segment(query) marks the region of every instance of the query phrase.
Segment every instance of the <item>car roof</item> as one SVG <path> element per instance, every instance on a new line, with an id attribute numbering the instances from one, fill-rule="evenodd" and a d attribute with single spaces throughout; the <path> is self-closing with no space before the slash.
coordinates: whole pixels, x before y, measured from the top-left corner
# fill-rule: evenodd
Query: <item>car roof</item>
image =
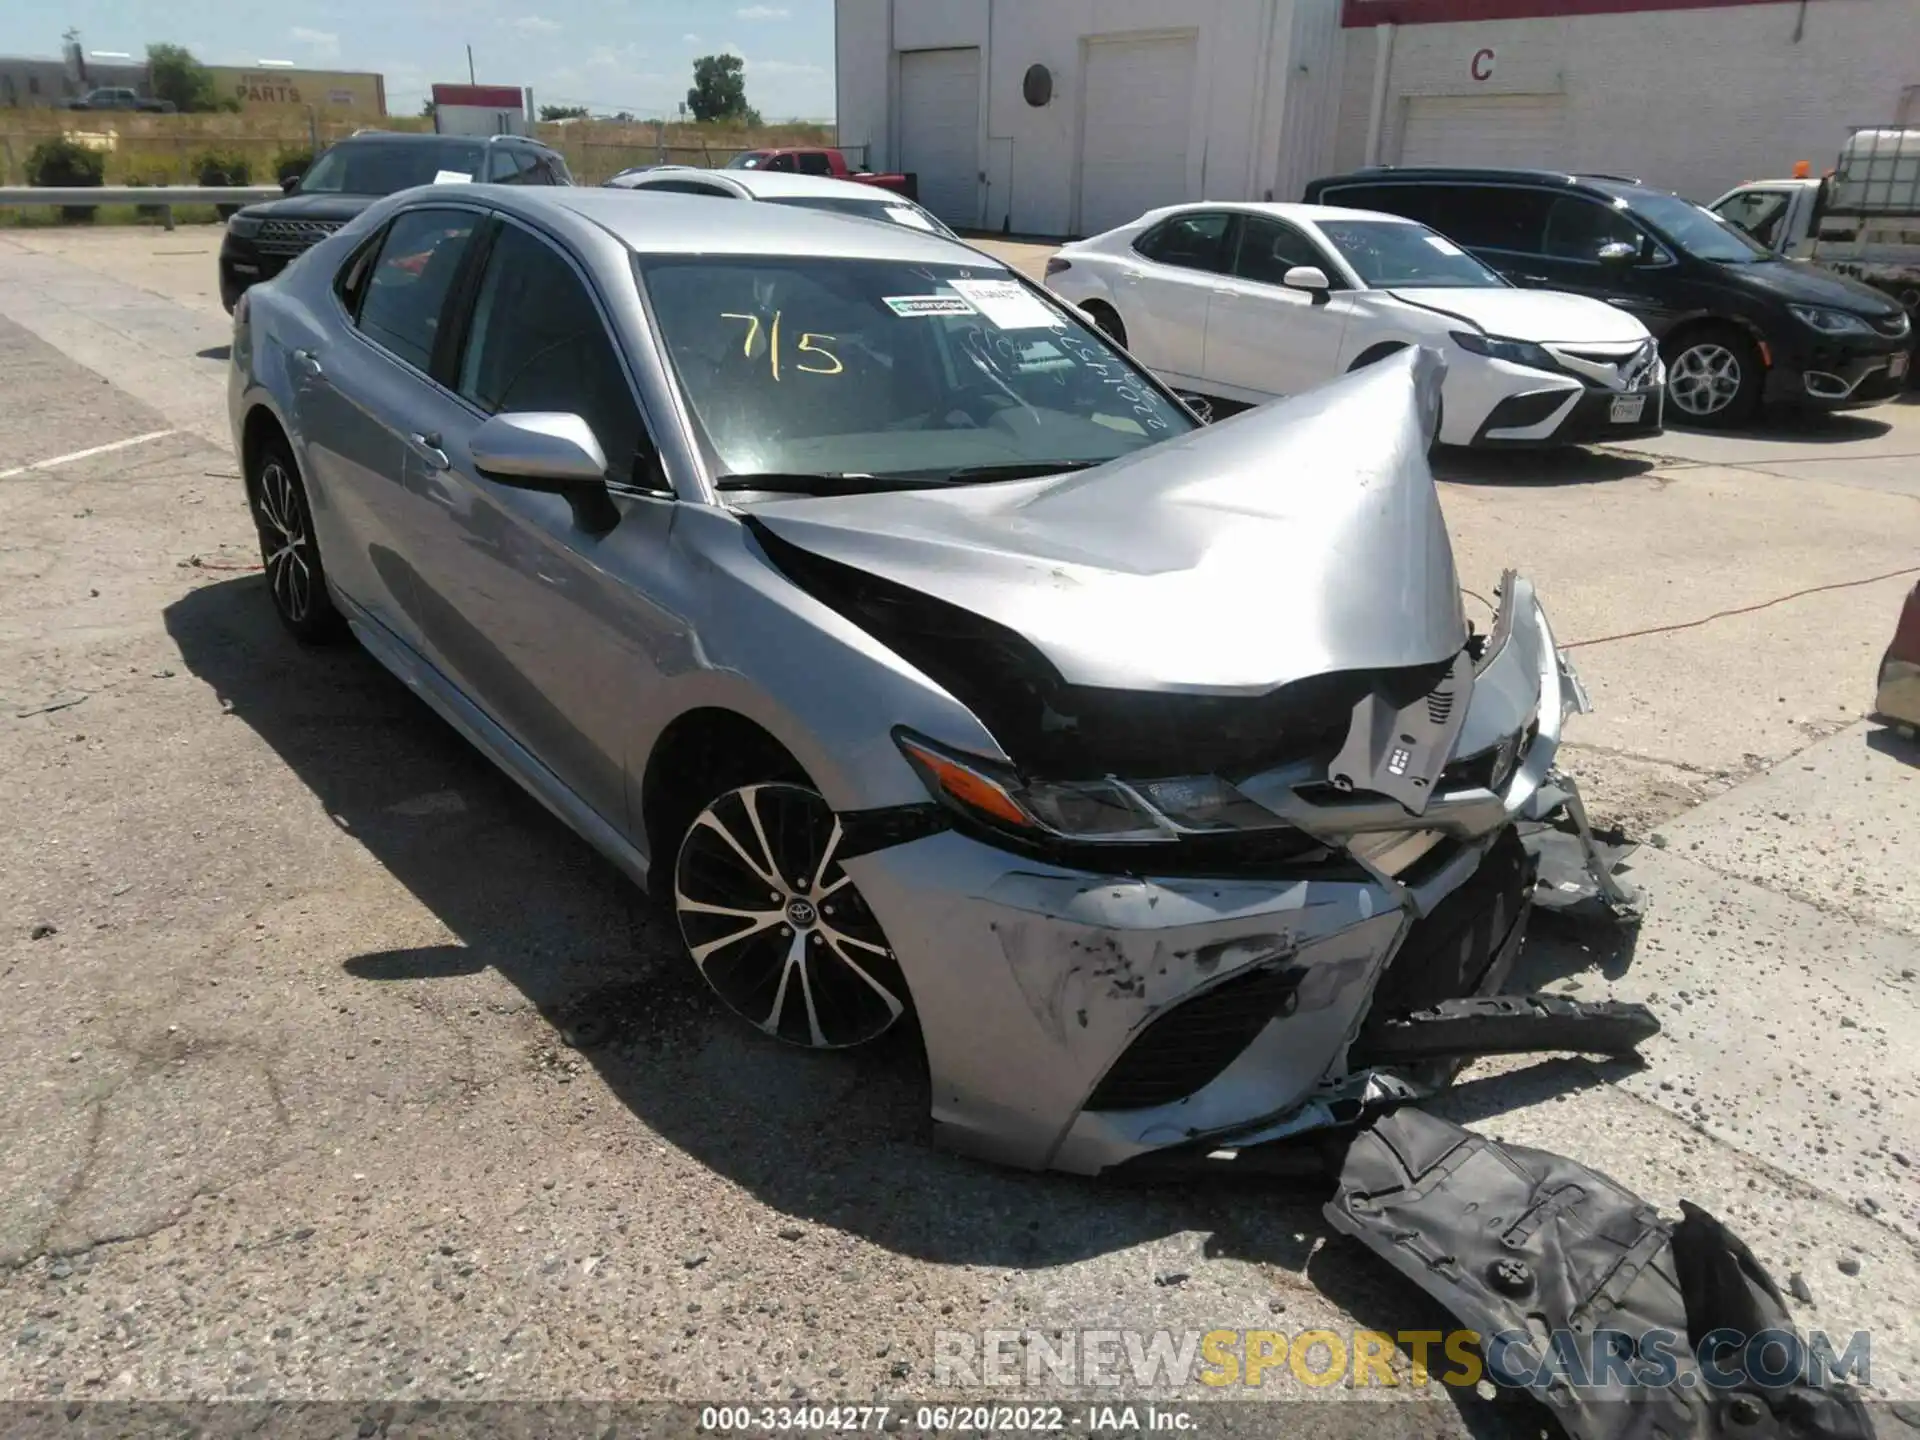
<path id="1" fill-rule="evenodd" d="M 1294 202 L 1211 201 L 1186 203 L 1152 211 L 1144 218 L 1156 220 L 1184 213 L 1225 211 L 1266 215 L 1276 219 L 1297 223 L 1315 224 L 1327 221 L 1354 220 L 1386 220 L 1398 223 L 1417 223 L 1402 217 L 1371 210 Z"/>
<path id="2" fill-rule="evenodd" d="M 708 197 L 601 187 L 543 187 L 478 185 L 463 188 L 503 211 L 534 219 L 568 217 L 601 229 L 640 254 L 717 253 L 747 255 L 801 255 L 963 265 L 1008 271 L 999 260 L 931 231 L 795 207 L 752 204 L 716 204 Z"/>
<path id="3" fill-rule="evenodd" d="M 1317 179 L 1308 188 L 1314 191 L 1330 185 L 1372 181 L 1427 182 L 1527 183 L 1551 187 L 1588 189 L 1609 195 L 1657 194 L 1664 195 L 1670 193 L 1648 185 L 1634 178 L 1589 172 L 1575 172 L 1520 168 L 1474 167 L 1409 167 L 1379 166 Z"/>
<path id="4" fill-rule="evenodd" d="M 892 192 L 846 180 L 829 177 L 757 170 L 727 170 L 710 172 L 747 191 L 755 198 L 801 198 L 816 197 L 864 200 L 880 203 L 910 204 L 906 199 Z"/>
<path id="5" fill-rule="evenodd" d="M 332 142 L 326 148 L 357 142 L 416 144 L 437 143 L 524 144 L 544 149 L 550 148 L 532 137 L 508 134 L 462 135 L 434 132 L 394 131 L 370 128 L 360 130 Z"/>

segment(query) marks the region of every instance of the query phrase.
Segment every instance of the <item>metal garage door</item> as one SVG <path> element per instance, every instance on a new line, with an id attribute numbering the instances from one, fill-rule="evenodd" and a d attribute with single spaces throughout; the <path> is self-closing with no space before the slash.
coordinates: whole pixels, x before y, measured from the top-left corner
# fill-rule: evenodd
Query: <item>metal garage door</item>
<path id="1" fill-rule="evenodd" d="M 972 226 L 979 222 L 979 49 L 971 48 L 904 52 L 900 57 L 901 169 L 918 174 L 919 201 L 951 225 Z"/>
<path id="2" fill-rule="evenodd" d="M 1147 209 L 1188 200 L 1187 171 L 1195 63 L 1195 39 L 1189 37 L 1089 41 L 1083 102 L 1078 233 L 1094 234 L 1135 219 Z"/>
<path id="3" fill-rule="evenodd" d="M 1560 168 L 1567 164 L 1565 97 L 1557 95 L 1504 95 L 1500 96 L 1419 96 L 1407 98 L 1399 161 L 1402 165 L 1475 165 Z"/>

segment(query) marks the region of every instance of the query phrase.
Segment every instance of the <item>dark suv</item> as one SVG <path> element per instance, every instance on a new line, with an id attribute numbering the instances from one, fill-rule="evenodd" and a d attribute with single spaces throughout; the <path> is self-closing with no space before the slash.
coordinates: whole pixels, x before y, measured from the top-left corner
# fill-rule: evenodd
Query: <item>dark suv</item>
<path id="1" fill-rule="evenodd" d="M 379 197 L 424 184 L 469 182 L 571 186 L 573 179 L 561 155 L 527 137 L 510 135 L 466 136 L 363 131 L 326 149 L 303 175 L 285 183 L 286 198 L 244 207 L 229 219 L 219 259 L 221 299 L 230 314 L 247 287 L 273 276 L 305 250 L 352 219 Z"/>
<path id="2" fill-rule="evenodd" d="M 1887 400 L 1902 388 L 1910 321 L 1895 300 L 1862 283 L 1773 254 L 1704 209 L 1675 195 L 1619 178 L 1517 170 L 1376 168 L 1310 182 L 1304 197 L 1310 203 L 1383 211 L 1423 222 L 1468 249 L 1517 285 L 1586 294 L 1635 314 L 1659 340 L 1668 368 L 1669 420 L 1728 426 L 1751 419 L 1764 401 L 1841 409 Z"/>

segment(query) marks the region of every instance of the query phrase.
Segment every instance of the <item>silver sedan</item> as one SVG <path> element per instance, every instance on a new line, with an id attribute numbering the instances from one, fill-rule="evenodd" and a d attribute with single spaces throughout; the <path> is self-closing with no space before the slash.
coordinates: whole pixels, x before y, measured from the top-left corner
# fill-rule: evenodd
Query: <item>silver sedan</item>
<path id="1" fill-rule="evenodd" d="M 988 257 L 934 234 L 762 204 L 474 185 L 420 188 L 386 199 L 244 299 L 235 314 L 230 416 L 274 606 L 303 642 L 348 631 L 487 755 L 676 914 L 690 960 L 729 1008 L 771 1036 L 806 1047 L 850 1047 L 911 1023 L 924 1040 L 937 1133 L 952 1145 L 1015 1164 L 1094 1172 L 1160 1149 L 1253 1141 L 1333 1122 L 1365 1098 L 1409 1093 L 1427 1071 L 1382 1061 L 1373 1026 L 1408 1009 L 1498 988 L 1520 937 L 1531 878 L 1513 821 L 1540 801 L 1576 689 L 1527 581 L 1509 575 L 1491 632 L 1471 631 L 1426 457 L 1438 391 L 1438 360 L 1415 350 L 1312 394 L 1209 428 L 1076 313 Z"/>

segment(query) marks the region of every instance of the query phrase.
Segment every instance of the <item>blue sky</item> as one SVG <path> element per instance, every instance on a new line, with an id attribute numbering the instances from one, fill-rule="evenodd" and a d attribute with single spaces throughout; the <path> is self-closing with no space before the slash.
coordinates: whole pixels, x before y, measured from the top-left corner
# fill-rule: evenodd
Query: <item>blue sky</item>
<path id="1" fill-rule="evenodd" d="M 380 71 L 385 77 L 391 111 L 416 112 L 431 83 L 466 80 L 465 44 L 472 43 L 479 81 L 531 86 L 539 104 L 570 102 L 645 115 L 671 114 L 690 84 L 693 57 L 728 48 L 746 60 L 748 101 L 768 119 L 830 119 L 833 112 L 833 0 L 633 0 L 611 4 L 582 0 L 304 0 L 296 6 L 262 6 L 255 0 L 199 0 L 190 6 L 145 0 L 25 0 L 0 27 L 0 52 L 56 56 L 66 26 L 78 27 L 86 49 L 140 53 L 151 42 L 183 43 L 207 64 L 249 64 L 266 57 L 321 68 Z"/>

